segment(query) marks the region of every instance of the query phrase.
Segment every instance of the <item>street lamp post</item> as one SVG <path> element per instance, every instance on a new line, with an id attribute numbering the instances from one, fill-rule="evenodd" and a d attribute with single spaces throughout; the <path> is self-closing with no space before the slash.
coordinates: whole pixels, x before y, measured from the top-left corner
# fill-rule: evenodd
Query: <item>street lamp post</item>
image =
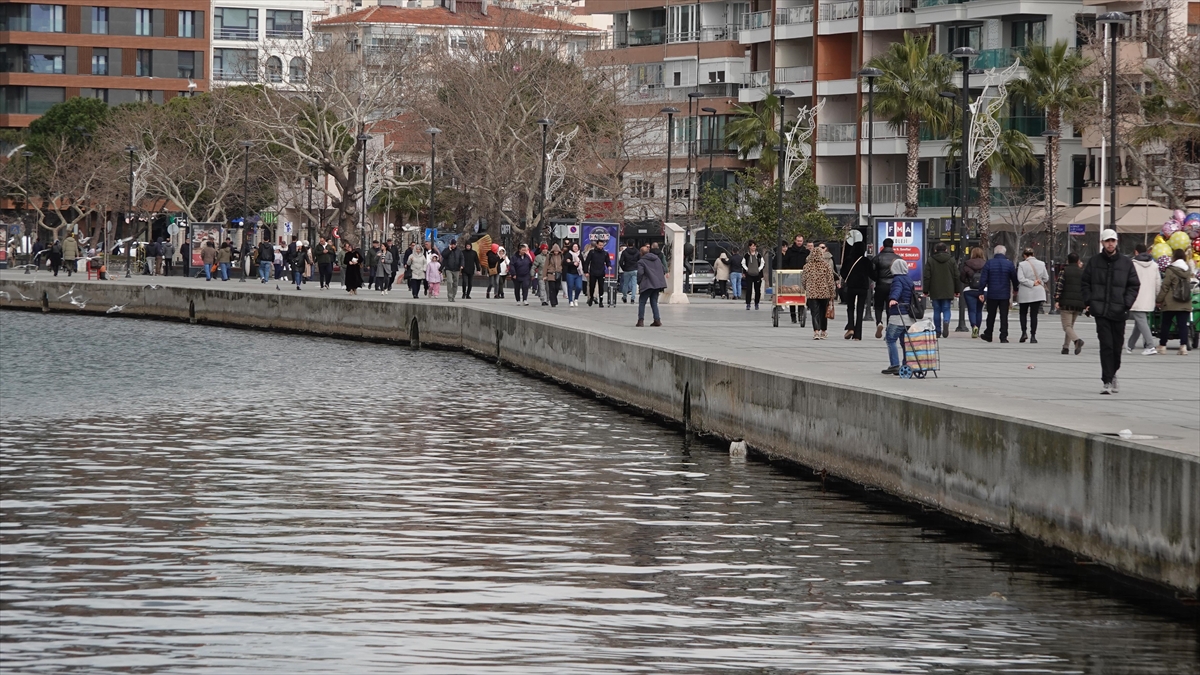
<path id="1" fill-rule="evenodd" d="M 687 170 L 688 184 L 688 207 L 689 221 L 692 213 L 694 197 L 692 188 L 695 184 L 692 159 L 695 155 L 695 173 L 699 173 L 700 154 L 698 145 L 699 125 L 700 99 L 705 95 L 698 91 L 688 92 L 688 123 L 686 133 L 688 140 L 688 166 Z M 696 140 L 692 138 L 693 134 L 697 136 Z M 695 119 L 695 125 L 693 128 L 693 119 Z M 693 117 L 693 108 L 696 112 Z"/>
<path id="2" fill-rule="evenodd" d="M 429 222 L 429 227 L 431 231 L 435 228 L 435 224 L 436 220 L 435 216 L 436 174 L 436 136 L 442 131 L 434 126 L 425 131 L 431 136 L 431 155 L 430 178 Z"/>
<path id="3" fill-rule="evenodd" d="M 249 250 L 246 239 L 249 226 L 248 176 L 248 169 L 249 151 L 252 146 L 251 141 L 241 141 L 240 144 L 244 149 L 244 170 L 243 203 L 241 246 L 242 251 L 239 266 L 241 268 L 240 283 L 245 283 L 247 274 L 247 266 L 249 262 Z"/>
<path id="4" fill-rule="evenodd" d="M 1055 165 L 1054 158 L 1056 150 L 1056 141 L 1061 135 L 1058 130 L 1048 129 L 1041 134 L 1045 138 L 1047 183 L 1045 197 L 1048 209 L 1048 220 L 1047 229 L 1048 233 L 1047 250 L 1051 281 L 1051 288 L 1056 288 L 1056 266 L 1055 259 L 1056 237 L 1056 228 L 1054 218 L 1054 211 L 1056 199 L 1056 178 L 1052 169 Z M 1053 315 L 1058 314 L 1058 310 L 1054 307 L 1053 303 L 1048 303 L 1050 307 L 1048 314 Z"/>
<path id="5" fill-rule="evenodd" d="M 309 169 L 308 181 L 307 200 L 306 219 L 308 239 L 310 247 L 315 238 L 314 235 L 312 215 L 312 198 L 317 164 L 313 162 L 309 161 L 307 165 Z"/>
<path id="6" fill-rule="evenodd" d="M 366 234 L 365 225 L 365 220 L 367 208 L 367 161 L 366 152 L 367 146 L 370 136 L 365 133 L 360 133 L 356 138 L 362 145 L 360 153 L 362 160 L 361 174 L 362 198 L 362 208 L 360 214 L 360 226 L 359 239 L 361 247 Z"/>
<path id="7" fill-rule="evenodd" d="M 777 154 L 777 234 L 775 246 L 782 252 L 783 238 L 783 199 L 786 144 L 784 136 L 784 116 L 786 98 L 794 94 L 790 89 L 780 88 L 771 92 L 779 99 L 779 150 Z M 772 260 L 772 271 L 775 266 Z"/>
<path id="8" fill-rule="evenodd" d="M 23 215 L 27 221 L 27 240 L 26 244 L 27 248 L 29 261 L 26 266 L 25 273 L 30 274 L 30 269 L 33 263 L 33 255 L 32 250 L 34 241 L 36 234 L 36 222 L 29 220 L 28 212 L 30 201 L 30 161 L 33 153 L 29 151 L 25 151 L 21 153 L 24 160 L 25 170 L 25 191 L 23 203 Z"/>
<path id="9" fill-rule="evenodd" d="M 542 118 L 537 121 L 541 128 L 541 170 L 538 214 L 539 218 L 539 225 L 542 229 L 545 239 L 550 241 L 550 233 L 548 225 L 545 221 L 545 209 L 547 170 L 547 145 L 548 129 L 554 122 L 548 118 Z"/>
<path id="10" fill-rule="evenodd" d="M 667 155 L 666 178 L 664 225 L 664 237 L 666 233 L 665 223 L 670 222 L 670 213 L 671 197 L 670 190 L 672 151 L 673 137 L 673 116 L 681 111 L 673 107 L 664 107 L 660 111 L 668 116 L 667 136 L 666 143 Z"/>
<path id="11" fill-rule="evenodd" d="M 1118 24 L 1128 24 L 1131 19 L 1128 14 L 1121 12 L 1109 12 L 1099 16 L 1096 20 L 1097 24 L 1105 24 L 1109 25 L 1110 52 L 1109 113 L 1110 119 L 1109 154 L 1109 184 L 1110 210 L 1109 227 L 1116 230 L 1117 192 L 1116 176 L 1119 165 L 1119 155 L 1116 144 L 1117 132 L 1117 70 Z"/>
<path id="12" fill-rule="evenodd" d="M 962 242 L 965 236 L 969 184 L 968 161 L 970 130 L 970 108 L 969 79 L 973 71 L 970 67 L 970 60 L 978 56 L 978 51 L 970 47 L 958 47 L 951 53 L 952 57 L 962 62 L 963 82 L 961 92 L 962 119 L 960 149 L 960 207 L 959 244 L 957 248 L 961 255 Z"/>
<path id="13" fill-rule="evenodd" d="M 867 79 L 868 83 L 868 153 L 867 176 L 867 221 L 869 227 L 873 216 L 873 98 L 875 78 L 882 76 L 883 72 L 879 68 L 867 67 L 859 71 L 859 76 Z"/>
<path id="14" fill-rule="evenodd" d="M 124 148 L 129 155 L 130 162 L 128 175 L 129 189 L 128 212 L 125 219 L 129 222 L 129 231 L 132 231 L 133 227 L 131 220 L 134 208 L 134 199 L 133 195 L 134 187 L 134 175 L 133 166 L 136 149 L 131 143 Z M 131 241 L 126 244 L 126 270 L 125 278 L 131 278 L 131 259 L 130 255 L 133 241 L 131 236 Z"/>
<path id="15" fill-rule="evenodd" d="M 709 182 L 708 186 L 711 186 L 713 179 L 713 159 L 715 147 L 714 146 L 716 125 L 715 120 L 717 110 L 712 107 L 705 107 L 701 110 L 709 115 L 708 151 L 709 157 Z M 709 225 L 705 222 L 703 254 L 702 258 L 706 259 L 707 244 L 709 240 Z"/>

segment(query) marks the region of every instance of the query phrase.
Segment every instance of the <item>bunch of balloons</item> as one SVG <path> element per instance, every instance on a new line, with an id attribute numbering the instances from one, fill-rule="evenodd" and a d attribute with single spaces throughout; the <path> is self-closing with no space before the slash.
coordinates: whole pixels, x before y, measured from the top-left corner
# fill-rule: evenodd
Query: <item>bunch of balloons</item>
<path id="1" fill-rule="evenodd" d="M 1161 230 L 1161 234 L 1155 237 L 1154 243 L 1150 250 L 1150 255 L 1154 258 L 1161 270 L 1165 270 L 1171 263 L 1174 250 L 1192 250 L 1193 267 L 1200 268 L 1200 212 L 1193 212 L 1189 214 L 1177 209 L 1173 212 L 1173 217 L 1164 224 Z"/>

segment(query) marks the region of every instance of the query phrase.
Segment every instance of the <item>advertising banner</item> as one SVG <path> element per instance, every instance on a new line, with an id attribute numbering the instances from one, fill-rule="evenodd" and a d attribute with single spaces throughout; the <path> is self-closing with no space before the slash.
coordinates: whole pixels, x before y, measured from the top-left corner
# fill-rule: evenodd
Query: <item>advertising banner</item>
<path id="1" fill-rule="evenodd" d="M 918 290 L 922 290 L 925 249 L 925 221 L 921 219 L 892 220 L 876 219 L 876 250 L 882 250 L 884 239 L 892 239 L 894 252 L 908 264 L 909 276 Z"/>
<path id="2" fill-rule="evenodd" d="M 1078 223 L 1072 223 L 1068 225 L 1068 229 L 1069 235 L 1074 236 L 1086 236 L 1086 224 Z"/>
<path id="3" fill-rule="evenodd" d="M 608 276 L 614 276 L 616 269 L 616 259 L 618 243 L 618 231 L 619 225 L 615 223 L 595 223 L 583 222 L 582 227 L 582 241 L 585 245 L 589 243 L 600 243 L 609 255 L 610 259 L 613 263 L 609 270 Z"/>

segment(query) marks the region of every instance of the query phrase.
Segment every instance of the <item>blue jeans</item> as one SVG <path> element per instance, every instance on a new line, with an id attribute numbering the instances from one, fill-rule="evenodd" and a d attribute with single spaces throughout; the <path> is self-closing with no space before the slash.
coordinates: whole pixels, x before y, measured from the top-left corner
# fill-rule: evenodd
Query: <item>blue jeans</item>
<path id="1" fill-rule="evenodd" d="M 900 342 L 902 337 L 906 330 L 905 326 L 888 324 L 886 329 L 885 340 L 888 348 L 889 358 L 889 365 L 892 367 L 898 367 L 902 364 L 903 358 L 903 351 Z"/>
<path id="2" fill-rule="evenodd" d="M 230 263 L 219 263 L 219 270 L 222 281 L 229 279 Z"/>
<path id="3" fill-rule="evenodd" d="M 565 274 L 564 277 L 566 282 L 568 302 L 572 302 L 578 299 L 582 293 L 583 285 L 582 276 L 577 274 Z"/>
<path id="4" fill-rule="evenodd" d="M 731 272 L 730 277 L 730 285 L 731 295 L 735 298 L 740 298 L 742 294 L 742 273 L 738 272 Z"/>
<path id="5" fill-rule="evenodd" d="M 980 327 L 982 323 L 982 304 L 978 297 L 978 292 L 969 289 L 963 292 L 966 300 L 968 319 L 970 326 L 974 328 Z"/>
<path id="6" fill-rule="evenodd" d="M 261 261 L 259 264 L 259 275 L 262 282 L 265 283 L 269 280 L 273 267 L 273 262 Z"/>
<path id="7" fill-rule="evenodd" d="M 636 288 L 637 270 L 632 271 L 624 271 L 620 273 L 620 292 L 622 296 L 633 295 L 636 293 Z"/>
<path id="8" fill-rule="evenodd" d="M 299 288 L 301 286 L 303 279 L 303 270 L 293 270 L 293 277 L 295 285 Z"/>
<path id="9" fill-rule="evenodd" d="M 658 299 L 662 289 L 652 289 L 641 292 L 639 296 L 639 302 L 638 321 L 644 321 L 645 308 L 648 301 L 650 303 L 654 322 L 660 322 L 660 316 L 658 304 Z"/>
<path id="10" fill-rule="evenodd" d="M 204 269 L 206 280 L 211 280 L 212 276 L 212 265 L 208 264 L 204 264 Z"/>
<path id="11" fill-rule="evenodd" d="M 943 326 L 948 326 L 951 320 L 951 315 L 952 299 L 933 299 L 932 302 L 934 324 L 940 338 Z"/>

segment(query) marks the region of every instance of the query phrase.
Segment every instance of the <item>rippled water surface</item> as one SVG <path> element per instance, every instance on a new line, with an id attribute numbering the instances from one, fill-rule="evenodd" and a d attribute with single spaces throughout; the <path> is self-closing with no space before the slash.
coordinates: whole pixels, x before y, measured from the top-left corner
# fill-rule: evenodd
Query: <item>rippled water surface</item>
<path id="1" fill-rule="evenodd" d="M 1199 635 L 1194 622 L 1150 614 L 1125 599 L 916 520 L 902 511 L 834 492 L 761 463 L 733 461 L 717 447 L 685 447 L 676 433 L 557 388 L 460 354 L 166 323 L 0 312 L 0 648 L 5 672 L 310 672 L 517 673 L 614 672 L 997 673 L 1196 673 Z"/>

